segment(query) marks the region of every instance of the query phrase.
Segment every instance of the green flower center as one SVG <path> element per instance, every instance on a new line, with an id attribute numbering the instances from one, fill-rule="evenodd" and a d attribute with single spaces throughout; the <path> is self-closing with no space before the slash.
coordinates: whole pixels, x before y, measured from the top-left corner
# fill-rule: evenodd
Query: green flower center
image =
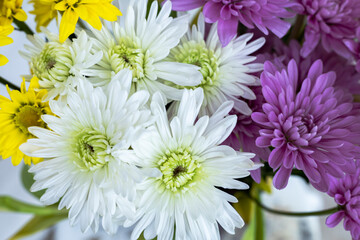
<path id="1" fill-rule="evenodd" d="M 148 77 L 147 75 L 147 71 L 152 69 L 149 66 L 151 62 L 149 58 L 148 53 L 144 53 L 142 49 L 131 39 L 124 38 L 119 40 L 119 44 L 112 47 L 108 52 L 109 56 L 109 62 L 111 66 L 111 69 L 117 73 L 123 69 L 127 68 L 131 70 L 133 75 L 133 82 L 141 80 Z"/>
<path id="2" fill-rule="evenodd" d="M 31 69 L 34 75 L 38 77 L 40 80 L 45 79 L 49 80 L 52 82 L 62 82 L 66 81 L 71 74 L 69 72 L 70 68 L 73 64 L 71 53 L 67 48 L 58 43 L 54 42 L 49 42 L 51 43 L 46 43 L 43 49 L 39 55 L 33 57 L 31 63 L 30 62 Z"/>
<path id="3" fill-rule="evenodd" d="M 170 59 L 173 61 L 184 63 L 192 64 L 201 67 L 200 72 L 202 73 L 203 77 L 202 83 L 195 87 L 187 87 L 190 88 L 195 88 L 200 87 L 204 89 L 211 88 L 219 83 L 215 80 L 217 80 L 219 72 L 219 67 L 217 62 L 218 60 L 214 52 L 206 47 L 205 42 L 198 43 L 194 41 L 189 41 L 182 44 L 172 49 L 170 55 Z"/>
<path id="4" fill-rule="evenodd" d="M 181 148 L 174 151 L 169 151 L 161 157 L 158 163 L 158 167 L 162 173 L 161 181 L 165 186 L 165 188 L 170 190 L 174 192 L 182 191 L 183 192 L 188 190 L 191 186 L 195 184 L 194 178 L 199 174 L 200 169 L 201 165 L 199 162 L 199 157 L 192 155 L 191 150 L 189 149 L 183 149 Z"/>
<path id="5" fill-rule="evenodd" d="M 32 136 L 32 134 L 28 131 L 28 127 L 35 126 L 46 128 L 46 124 L 42 121 L 41 116 L 42 115 L 43 115 L 42 109 L 33 105 L 22 105 L 18 110 L 18 112 L 14 114 L 13 120 L 15 124 L 23 133 L 27 135 Z"/>
<path id="6" fill-rule="evenodd" d="M 102 134 L 94 130 L 90 129 L 85 129 L 79 133 L 75 138 L 75 143 L 73 144 L 74 148 L 74 153 L 76 156 L 77 161 L 74 162 L 82 169 L 86 171 L 94 171 L 101 168 L 105 166 L 112 156 L 110 155 L 111 145 L 108 139 Z"/>

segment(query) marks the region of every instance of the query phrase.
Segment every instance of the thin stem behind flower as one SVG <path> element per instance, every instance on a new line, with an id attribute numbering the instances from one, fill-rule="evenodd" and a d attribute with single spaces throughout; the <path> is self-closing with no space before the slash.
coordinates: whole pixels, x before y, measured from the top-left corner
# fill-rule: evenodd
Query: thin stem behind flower
<path id="1" fill-rule="evenodd" d="M 34 33 L 28 25 L 24 22 L 20 21 L 16 19 L 13 20 L 13 21 L 17 27 L 16 30 L 25 32 L 27 34 L 34 35 Z"/>
<path id="2" fill-rule="evenodd" d="M 317 211 L 309 212 L 290 212 L 274 209 L 270 208 L 266 206 L 258 199 L 253 197 L 249 194 L 248 197 L 260 207 L 266 211 L 275 214 L 288 216 L 297 217 L 303 217 L 314 216 L 329 215 L 336 212 L 340 210 L 342 208 L 339 206 L 337 206 L 333 208 Z"/>
<path id="3" fill-rule="evenodd" d="M 11 89 L 18 90 L 20 90 L 20 87 L 14 84 L 0 76 L 0 83 L 4 85 L 8 85 Z"/>

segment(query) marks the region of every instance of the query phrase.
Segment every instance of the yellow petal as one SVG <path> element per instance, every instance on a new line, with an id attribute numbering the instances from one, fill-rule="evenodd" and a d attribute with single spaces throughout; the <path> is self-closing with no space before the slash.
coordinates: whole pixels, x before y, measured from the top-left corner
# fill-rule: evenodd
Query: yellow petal
<path id="1" fill-rule="evenodd" d="M 84 8 L 84 5 L 83 5 L 79 6 L 80 7 L 74 9 L 79 16 L 80 18 L 84 20 L 88 18 L 89 15 L 88 10 L 85 6 Z"/>
<path id="2" fill-rule="evenodd" d="M 75 32 L 75 27 L 79 17 L 78 14 L 73 11 L 74 10 L 68 9 L 70 10 L 65 11 L 62 17 L 60 25 L 60 32 L 59 41 L 62 43 L 67 39 L 69 35 L 70 35 Z"/>
<path id="3" fill-rule="evenodd" d="M 14 18 L 20 21 L 26 21 L 27 17 L 27 16 L 24 10 L 20 9 L 18 9 L 20 10 L 16 12 L 14 16 Z"/>
<path id="4" fill-rule="evenodd" d="M 23 81 L 22 81 L 20 89 L 21 93 L 25 94 L 26 92 L 26 87 L 25 78 L 23 78 Z"/>
<path id="5" fill-rule="evenodd" d="M 117 20 L 117 16 L 121 16 L 122 14 L 114 5 L 107 3 L 104 3 L 100 4 L 91 4 L 87 5 L 94 11 L 95 11 L 96 15 L 99 16 L 104 19 L 110 21 L 115 21 Z"/>
<path id="6" fill-rule="evenodd" d="M 15 28 L 11 25 L 7 25 L 3 26 L 0 25 L 0 36 L 6 36 L 12 33 L 14 29 Z"/>
<path id="7" fill-rule="evenodd" d="M 95 11 L 94 11 L 90 8 L 84 6 L 83 8 L 82 6 L 76 9 L 85 8 L 86 8 L 87 16 L 87 18 L 83 18 L 83 20 L 84 20 L 90 24 L 93 27 L 98 30 L 101 30 L 102 26 L 102 24 L 98 16 Z"/>
<path id="8" fill-rule="evenodd" d="M 4 65 L 9 61 L 5 56 L 1 55 L 0 56 L 0 66 L 3 66 Z"/>
<path id="9" fill-rule="evenodd" d="M 35 76 L 30 80 L 30 84 L 29 89 L 36 89 L 40 88 L 39 81 L 39 79 Z"/>
<path id="10" fill-rule="evenodd" d="M 0 46 L 3 46 L 13 43 L 13 39 L 12 39 L 9 37 L 1 37 L 0 35 Z"/>
<path id="11" fill-rule="evenodd" d="M 54 8 L 57 10 L 62 11 L 64 11 L 68 8 L 66 6 L 67 2 L 65 1 L 60 1 L 60 2 L 56 4 Z"/>

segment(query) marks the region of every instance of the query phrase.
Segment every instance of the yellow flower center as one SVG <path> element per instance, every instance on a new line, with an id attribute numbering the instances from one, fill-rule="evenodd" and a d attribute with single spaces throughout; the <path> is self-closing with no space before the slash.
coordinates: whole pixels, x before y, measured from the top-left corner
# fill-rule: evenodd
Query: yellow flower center
<path id="1" fill-rule="evenodd" d="M 32 58 L 32 60 L 30 64 L 33 74 L 42 80 L 44 79 L 49 80 L 55 84 L 57 82 L 65 82 L 70 75 L 70 68 L 73 64 L 71 53 L 69 49 L 55 42 L 51 42 L 46 44 L 45 45 L 40 53 Z"/>
<path id="2" fill-rule="evenodd" d="M 19 108 L 17 113 L 15 113 L 14 120 L 13 118 L 15 124 L 24 134 L 31 135 L 28 130 L 28 126 L 29 127 L 33 126 L 46 127 L 46 125 L 41 119 L 41 115 L 43 114 L 41 110 L 41 108 L 31 105 L 24 105 Z"/>
<path id="3" fill-rule="evenodd" d="M 133 73 L 133 77 L 135 81 L 142 79 L 145 77 L 144 65 L 145 57 L 141 50 L 135 47 L 131 47 L 127 46 L 123 43 L 120 44 L 115 46 L 109 50 L 109 55 L 111 59 L 111 67 L 116 73 L 126 68 L 130 69 Z"/>
<path id="4" fill-rule="evenodd" d="M 79 0 L 68 0 L 66 1 L 67 3 L 65 5 L 67 9 L 72 8 L 77 8 L 79 5 L 81 1 Z"/>
<path id="5" fill-rule="evenodd" d="M 201 67 L 200 71 L 203 75 L 203 79 L 201 83 L 197 86 L 193 87 L 186 87 L 194 89 L 200 87 L 207 91 L 211 91 L 211 89 L 219 84 L 217 80 L 219 73 L 218 59 L 215 53 L 211 50 L 206 47 L 205 42 L 198 43 L 194 41 L 190 41 L 176 47 L 171 50 L 170 58 L 178 62 L 186 63 L 195 65 Z"/>
<path id="6" fill-rule="evenodd" d="M 110 155 L 111 145 L 107 137 L 100 133 L 92 129 L 85 129 L 78 134 L 74 139 L 75 140 L 73 152 L 76 157 L 75 165 L 76 163 L 82 170 L 87 171 L 94 171 L 101 168 L 105 166 L 112 156 Z"/>
<path id="7" fill-rule="evenodd" d="M 192 155 L 191 150 L 187 148 L 185 149 L 180 148 L 176 150 L 169 152 L 162 156 L 158 163 L 159 167 L 158 167 L 162 173 L 161 181 L 165 186 L 165 188 L 171 190 L 172 192 L 176 192 L 180 191 L 184 192 L 188 190 L 192 186 L 195 184 L 194 178 L 199 174 L 201 165 L 199 162 L 199 157 Z"/>

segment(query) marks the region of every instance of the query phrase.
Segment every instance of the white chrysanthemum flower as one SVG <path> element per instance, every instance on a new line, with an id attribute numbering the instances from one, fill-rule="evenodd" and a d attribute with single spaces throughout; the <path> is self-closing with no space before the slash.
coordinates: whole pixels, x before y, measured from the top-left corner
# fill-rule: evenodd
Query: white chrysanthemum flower
<path id="1" fill-rule="evenodd" d="M 124 12 L 125 19 L 120 18 L 121 22 L 113 23 L 111 32 L 104 26 L 101 31 L 91 28 L 94 35 L 98 42 L 94 45 L 96 50 L 104 51 L 102 60 L 86 73 L 97 77 L 89 80 L 95 85 L 102 85 L 107 83 L 112 75 L 125 68 L 131 69 L 133 73 L 133 92 L 145 89 L 151 93 L 160 91 L 168 97 L 166 98 L 180 100 L 182 91 L 175 88 L 170 87 L 168 83 L 172 83 L 182 86 L 194 86 L 199 84 L 202 78 L 197 66 L 188 64 L 163 61 L 168 55 L 171 48 L 175 47 L 187 30 L 188 26 L 188 22 L 185 17 L 173 19 L 170 15 L 171 11 L 171 2 L 167 0 L 158 14 L 158 2 L 153 0 L 148 17 L 146 19 L 147 4 L 147 0 L 132 0 L 128 3 L 129 0 L 124 0 L 119 3 L 122 7 L 122 2 L 129 7 Z M 102 78 L 100 82 L 98 77 Z"/>
<path id="2" fill-rule="evenodd" d="M 151 106 L 152 111 L 157 118 L 156 123 L 147 133 L 132 145 L 135 153 L 141 161 L 136 164 L 143 168 L 157 168 L 161 175 L 157 177 L 150 177 L 138 185 L 138 209 L 135 221 L 137 221 L 131 239 L 137 239 L 143 230 L 146 239 L 151 239 L 158 235 L 158 239 L 172 240 L 175 230 L 175 239 L 220 239 L 218 222 L 228 233 L 234 233 L 234 228 L 243 226 L 244 222 L 237 212 L 233 209 L 229 202 L 237 202 L 236 198 L 222 191 L 218 187 L 236 189 L 247 189 L 248 185 L 234 179 L 245 177 L 249 175 L 249 171 L 259 167 L 250 160 L 255 154 L 238 152 L 228 146 L 220 145 L 230 134 L 236 123 L 236 116 L 226 116 L 232 108 L 232 101 L 225 102 L 212 117 L 206 116 L 201 117 L 195 124 L 203 98 L 203 91 L 199 88 L 194 91 L 186 90 L 181 100 L 177 115 L 169 123 L 165 107 L 165 103 L 160 94 L 155 94 Z M 125 227 L 134 223 L 130 221 L 126 221 Z"/>
<path id="3" fill-rule="evenodd" d="M 201 67 L 200 71 L 203 77 L 201 84 L 196 86 L 203 88 L 205 99 L 203 105 L 200 111 L 200 115 L 206 115 L 213 114 L 223 102 L 230 100 L 234 101 L 234 109 L 243 114 L 247 115 L 251 115 L 251 110 L 246 103 L 238 97 L 252 100 L 256 98 L 254 92 L 247 86 L 259 85 L 258 77 L 249 74 L 263 70 L 263 64 L 252 63 L 257 57 L 248 56 L 260 48 L 265 42 L 264 38 L 260 38 L 250 43 L 247 42 L 252 38 L 252 34 L 246 34 L 234 39 L 225 47 L 222 46 L 217 33 L 217 24 L 213 24 L 205 41 L 205 24 L 203 15 L 200 13 L 197 26 L 194 25 L 181 40 L 180 44 L 171 50 L 170 54 L 167 60 L 177 62 L 189 63 Z"/>
<path id="4" fill-rule="evenodd" d="M 79 222 L 83 232 L 91 226 L 94 231 L 98 229 L 99 217 L 102 217 L 102 225 L 107 232 L 114 233 L 119 225 L 127 218 L 133 218 L 135 213 L 135 207 L 133 203 L 136 193 L 134 185 L 143 179 L 144 172 L 131 163 L 132 150 L 129 150 L 131 143 L 139 137 L 147 126 L 153 123 L 150 110 L 146 106 L 149 95 L 146 91 L 138 91 L 129 97 L 132 78 L 130 70 L 123 70 L 117 74 L 107 87 L 94 89 L 88 81 L 80 81 L 76 92 L 69 92 L 67 99 L 67 105 L 60 101 L 50 101 L 51 110 L 56 116 L 44 115 L 43 119 L 50 130 L 33 126 L 28 130 L 39 139 L 30 139 L 19 148 L 29 156 L 44 158 L 43 162 L 31 167 L 29 171 L 35 174 L 35 183 L 30 190 L 35 191 L 47 189 L 40 200 L 47 205 L 54 204 L 60 200 L 59 209 L 66 207 L 69 211 L 69 217 L 71 225 Z"/>
<path id="5" fill-rule="evenodd" d="M 66 96 L 68 92 L 74 90 L 78 83 L 79 77 L 84 77 L 84 70 L 96 64 L 102 57 L 102 52 L 98 50 L 95 54 L 91 54 L 92 50 L 93 40 L 89 39 L 83 30 L 74 41 L 66 40 L 63 44 L 58 41 L 59 37 L 55 34 L 50 33 L 46 29 L 42 28 L 49 40 L 48 43 L 38 35 L 27 37 L 34 45 L 24 45 L 28 52 L 20 51 L 21 55 L 30 62 L 30 67 L 33 74 L 39 78 L 39 82 L 40 88 L 49 90 L 45 100 L 53 99 L 58 96 Z"/>

